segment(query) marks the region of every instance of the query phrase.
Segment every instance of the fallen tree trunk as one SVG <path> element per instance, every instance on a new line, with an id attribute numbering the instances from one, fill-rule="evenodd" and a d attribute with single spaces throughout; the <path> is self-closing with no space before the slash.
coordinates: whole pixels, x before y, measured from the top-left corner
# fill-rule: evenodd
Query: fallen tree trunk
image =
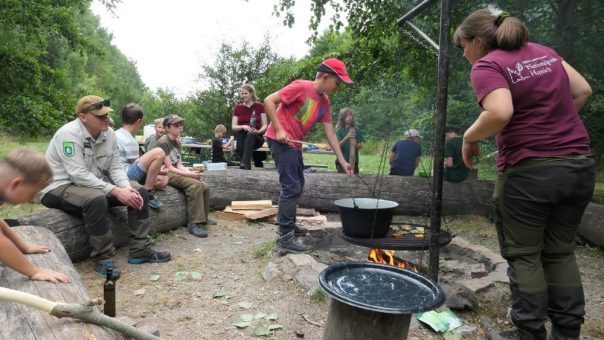
<path id="1" fill-rule="evenodd" d="M 578 232 L 579 236 L 589 244 L 604 248 L 604 205 L 591 203 L 587 207 L 582 219 Z"/>
<path id="2" fill-rule="evenodd" d="M 431 185 L 432 178 L 420 177 L 415 177 L 363 175 L 349 177 L 343 174 L 329 173 L 306 173 L 305 178 L 305 186 L 304 191 L 299 201 L 299 205 L 303 207 L 312 208 L 325 212 L 329 211 L 334 212 L 338 210 L 333 201 L 341 198 L 360 197 L 370 197 L 375 186 L 376 195 L 384 199 L 395 201 L 400 204 L 394 213 L 408 215 L 430 215 Z M 236 169 L 229 169 L 225 171 L 212 171 L 205 173 L 205 181 L 211 186 L 211 207 L 222 209 L 235 200 L 250 200 L 271 199 L 276 205 L 279 197 L 279 185 L 277 172 L 268 170 L 249 171 Z M 444 183 L 443 196 L 443 215 L 457 215 L 470 214 L 489 215 L 491 211 L 490 204 L 493 188 L 493 182 L 468 180 L 461 183 Z"/>
<path id="3" fill-rule="evenodd" d="M 39 296 L 43 298 L 59 302 L 71 302 L 84 303 L 91 300 L 90 295 L 81 281 L 66 252 L 57 237 L 48 229 L 29 226 L 16 227 L 17 232 L 29 243 L 46 245 L 53 249 L 51 253 L 46 254 L 26 255 L 35 266 L 48 268 L 65 273 L 73 281 L 69 284 L 56 284 L 30 280 L 26 277 L 4 266 L 0 266 L 0 286 Z M 109 330 L 95 325 L 84 323 L 71 319 L 55 317 L 36 309 L 6 301 L 0 301 L 0 321 L 2 325 L 0 329 L 0 339 L 117 339 L 116 334 Z"/>
<path id="4" fill-rule="evenodd" d="M 337 212 L 334 200 L 352 197 L 370 197 L 375 185 L 376 195 L 382 198 L 398 202 L 399 206 L 394 213 L 404 215 L 430 215 L 431 188 L 431 178 L 419 177 L 384 176 L 380 178 L 374 175 L 364 175 L 348 177 L 342 174 L 326 173 L 308 173 L 303 194 L 299 201 L 300 207 L 311 208 L 323 212 Z M 210 207 L 221 211 L 233 201 L 241 201 L 269 199 L 277 205 L 279 196 L 278 172 L 269 170 L 258 170 L 250 171 L 235 169 L 229 169 L 225 171 L 211 171 L 205 173 L 205 180 L 211 187 Z M 73 262 L 89 257 L 88 237 L 80 216 L 74 216 L 55 209 L 51 209 L 19 217 L 19 223 L 33 225 L 44 226 L 52 230 L 59 237 Z M 494 185 L 493 181 L 468 180 L 460 183 L 444 183 L 443 190 L 442 215 L 458 215 L 475 214 L 485 216 L 491 216 L 491 197 Z M 164 208 L 150 211 L 151 230 L 160 232 L 186 225 L 187 220 L 185 195 L 173 188 L 169 187 L 157 193 L 164 204 Z M 580 236 L 592 244 L 604 247 L 604 206 L 595 204 L 589 204 L 579 232 Z M 123 227 L 127 225 L 126 211 L 124 207 L 112 208 L 111 218 L 117 247 L 128 243 L 127 228 Z"/>
<path id="5" fill-rule="evenodd" d="M 72 261 L 76 261 L 88 258 L 91 250 L 88 241 L 88 234 L 83 223 L 82 216 L 71 215 L 61 210 L 55 209 L 48 209 L 38 212 L 18 217 L 18 222 L 22 225 L 32 225 L 46 227 L 55 233 L 62 243 Z M 150 209 L 151 231 L 164 232 L 187 224 L 186 199 L 183 193 L 171 187 L 167 187 L 166 189 L 158 192 L 164 206 L 161 210 Z M 116 247 L 126 245 L 129 240 L 129 234 L 127 226 L 127 211 L 125 207 L 116 207 L 111 209 L 110 219 Z"/>

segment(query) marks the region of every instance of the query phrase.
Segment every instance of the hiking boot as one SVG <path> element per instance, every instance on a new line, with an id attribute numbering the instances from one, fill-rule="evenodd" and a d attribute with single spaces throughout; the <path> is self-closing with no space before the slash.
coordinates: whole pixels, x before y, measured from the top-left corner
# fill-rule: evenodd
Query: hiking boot
<path id="1" fill-rule="evenodd" d="M 294 228 L 294 232 L 296 237 L 300 236 L 304 236 L 308 234 L 308 229 L 304 227 L 297 225 L 295 225 Z"/>
<path id="2" fill-rule="evenodd" d="M 108 268 L 112 268 L 112 274 L 113 280 L 117 280 L 120 278 L 121 274 L 120 270 L 114 265 L 112 260 L 110 259 L 105 259 L 107 260 L 103 260 L 97 261 L 93 269 L 96 274 L 103 278 L 107 278 L 107 270 Z"/>
<path id="3" fill-rule="evenodd" d="M 149 197 L 148 205 L 151 207 L 155 209 L 160 209 L 163 207 L 163 203 L 157 198 L 156 194 L 156 190 L 150 190 L 148 191 Z"/>
<path id="4" fill-rule="evenodd" d="M 298 242 L 295 237 L 295 233 L 296 232 L 292 231 L 278 238 L 276 242 L 277 247 L 280 251 L 298 254 L 303 253 L 309 253 L 312 249 L 311 247 Z"/>
<path id="5" fill-rule="evenodd" d="M 187 227 L 189 233 L 196 237 L 203 238 L 207 237 L 208 233 L 204 225 L 195 223 L 189 223 Z"/>
<path id="6" fill-rule="evenodd" d="M 554 325 L 553 324 L 551 331 L 547 336 L 547 340 L 578 340 L 581 338 L 578 336 L 568 336 L 561 333 L 558 328 Z"/>
<path id="7" fill-rule="evenodd" d="M 488 340 L 519 340 L 520 338 L 520 334 L 518 330 L 504 331 L 499 332 L 495 330 L 492 330 L 488 332 L 486 336 Z"/>
<path id="8" fill-rule="evenodd" d="M 206 221 L 201 223 L 201 224 L 206 225 L 216 225 L 217 223 L 216 221 L 208 218 Z"/>
<path id="9" fill-rule="evenodd" d="M 157 263 L 168 262 L 171 258 L 171 254 L 167 251 L 161 251 L 153 249 L 150 249 L 148 253 L 141 257 L 135 257 L 128 258 L 128 263 L 135 264 L 141 264 L 146 262 Z"/>

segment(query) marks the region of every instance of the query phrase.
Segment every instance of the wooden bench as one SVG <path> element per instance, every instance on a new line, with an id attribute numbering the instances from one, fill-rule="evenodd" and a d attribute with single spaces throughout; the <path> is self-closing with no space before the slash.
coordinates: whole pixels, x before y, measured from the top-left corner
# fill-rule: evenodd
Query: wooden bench
<path id="1" fill-rule="evenodd" d="M 47 245 L 52 249 L 52 253 L 27 255 L 28 259 L 37 266 L 59 271 L 69 276 L 73 282 L 69 284 L 56 284 L 38 281 L 33 281 L 5 266 L 0 264 L 0 286 L 7 288 L 21 291 L 42 297 L 55 302 L 74 303 L 84 303 L 90 301 L 91 297 L 79 277 L 59 239 L 49 230 L 43 227 L 21 226 L 13 229 L 29 243 Z M 30 339 L 64 339 L 118 339 L 118 335 L 111 330 L 102 327 L 68 318 L 58 318 L 28 306 L 12 302 L 0 301 L 0 339 L 17 339 L 21 340 Z"/>

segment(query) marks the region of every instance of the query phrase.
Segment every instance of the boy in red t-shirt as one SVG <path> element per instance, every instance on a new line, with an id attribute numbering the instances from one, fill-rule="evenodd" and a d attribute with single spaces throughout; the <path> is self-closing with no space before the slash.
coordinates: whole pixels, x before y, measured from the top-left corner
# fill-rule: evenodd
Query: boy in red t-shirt
<path id="1" fill-rule="evenodd" d="M 308 253 L 312 248 L 296 241 L 295 237 L 305 235 L 307 230 L 296 225 L 296 210 L 297 202 L 303 191 L 304 183 L 304 168 L 300 141 L 308 134 L 315 123 L 321 122 L 328 142 L 335 154 L 339 163 L 348 175 L 352 175 L 352 168 L 343 156 L 332 123 L 330 111 L 330 104 L 328 96 L 338 90 L 341 82 L 348 84 L 354 83 L 347 74 L 345 64 L 337 59 L 332 58 L 324 60 L 320 65 L 314 81 L 296 80 L 280 90 L 268 96 L 264 101 L 265 109 L 271 122 L 268 127 L 266 134 L 271 152 L 277 166 L 281 188 L 278 211 L 279 237 L 276 244 L 281 250 L 294 253 Z"/>

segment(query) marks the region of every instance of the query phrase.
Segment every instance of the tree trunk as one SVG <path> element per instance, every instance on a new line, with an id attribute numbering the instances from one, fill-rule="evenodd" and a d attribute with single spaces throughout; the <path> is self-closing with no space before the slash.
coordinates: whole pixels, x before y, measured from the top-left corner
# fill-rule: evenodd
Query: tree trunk
<path id="1" fill-rule="evenodd" d="M 82 216 L 71 215 L 55 208 L 42 211 L 18 217 L 18 222 L 22 225 L 32 225 L 45 227 L 53 231 L 61 241 L 72 261 L 76 261 L 88 258 L 91 250 L 88 241 L 88 234 L 83 223 Z M 184 226 L 187 222 L 186 199 L 183 193 L 171 187 L 157 192 L 165 206 L 160 210 L 150 209 L 151 230 L 161 232 Z M 111 208 L 110 219 L 116 247 L 126 245 L 129 240 L 129 234 L 127 226 L 127 209 L 123 207 Z"/>
<path id="2" fill-rule="evenodd" d="M 305 173 L 305 185 L 303 193 L 299 201 L 299 207 L 312 208 L 324 212 L 334 212 L 338 210 L 333 201 L 341 198 L 360 197 L 372 197 L 371 192 L 376 185 L 376 195 L 381 198 L 398 202 L 399 206 L 394 213 L 408 215 L 428 215 L 430 211 L 431 183 L 433 179 L 425 177 L 407 177 L 386 175 L 380 178 L 375 175 L 346 176 L 340 173 Z M 205 173 L 205 181 L 211 186 L 211 206 L 215 208 L 222 208 L 230 204 L 234 200 L 250 200 L 271 199 L 274 205 L 278 202 L 280 189 L 277 172 L 273 170 L 248 171 L 236 169 L 228 169 L 228 171 L 213 171 Z M 493 181 L 480 181 L 469 180 L 459 183 L 444 183 L 443 202 L 443 215 L 457 215 L 470 214 L 489 215 L 491 211 L 490 204 L 493 188 Z"/>
<path id="3" fill-rule="evenodd" d="M 91 300 L 90 295 L 81 281 L 66 252 L 58 238 L 48 229 L 29 226 L 25 226 L 14 229 L 29 243 L 47 245 L 52 249 L 52 253 L 44 254 L 26 255 L 35 266 L 47 268 L 65 273 L 73 281 L 69 284 L 55 284 L 30 280 L 26 277 L 4 266 L 0 266 L 0 286 L 39 296 L 49 300 L 62 302 L 85 303 Z M 67 318 L 57 318 L 37 309 L 12 302 L 0 301 L 2 327 L 0 327 L 0 339 L 59 339 L 63 340 L 90 339 L 117 339 L 116 334 L 105 328 Z"/>
<path id="4" fill-rule="evenodd" d="M 343 174 L 327 173 L 307 173 L 305 177 L 305 189 L 299 201 L 299 206 L 323 212 L 338 212 L 334 203 L 336 199 L 355 197 L 370 197 L 376 183 L 376 196 L 400 203 L 394 213 L 404 215 L 430 215 L 431 178 L 419 177 L 384 176 L 380 178 L 374 175 L 347 176 Z M 229 168 L 225 171 L 206 171 L 204 180 L 211 186 L 210 208 L 221 210 L 235 201 L 271 199 L 274 205 L 278 203 L 280 189 L 277 172 L 273 170 L 257 170 L 249 171 Z M 50 209 L 19 217 L 17 221 L 21 224 L 43 226 L 53 231 L 61 241 L 72 261 L 88 258 L 90 253 L 87 234 L 81 216 L 74 216 L 56 209 Z M 466 180 L 460 183 L 443 183 L 443 194 L 442 215 L 462 215 L 473 214 L 485 216 L 491 216 L 491 196 L 495 182 L 487 181 Z M 171 187 L 157 192 L 164 205 L 163 209 L 150 211 L 151 231 L 164 232 L 187 224 L 186 199 L 183 193 Z M 589 204 L 578 234 L 590 243 L 604 247 L 604 206 L 595 204 Z M 111 220 L 117 247 L 128 243 L 127 223 L 126 207 L 112 208 Z"/>

